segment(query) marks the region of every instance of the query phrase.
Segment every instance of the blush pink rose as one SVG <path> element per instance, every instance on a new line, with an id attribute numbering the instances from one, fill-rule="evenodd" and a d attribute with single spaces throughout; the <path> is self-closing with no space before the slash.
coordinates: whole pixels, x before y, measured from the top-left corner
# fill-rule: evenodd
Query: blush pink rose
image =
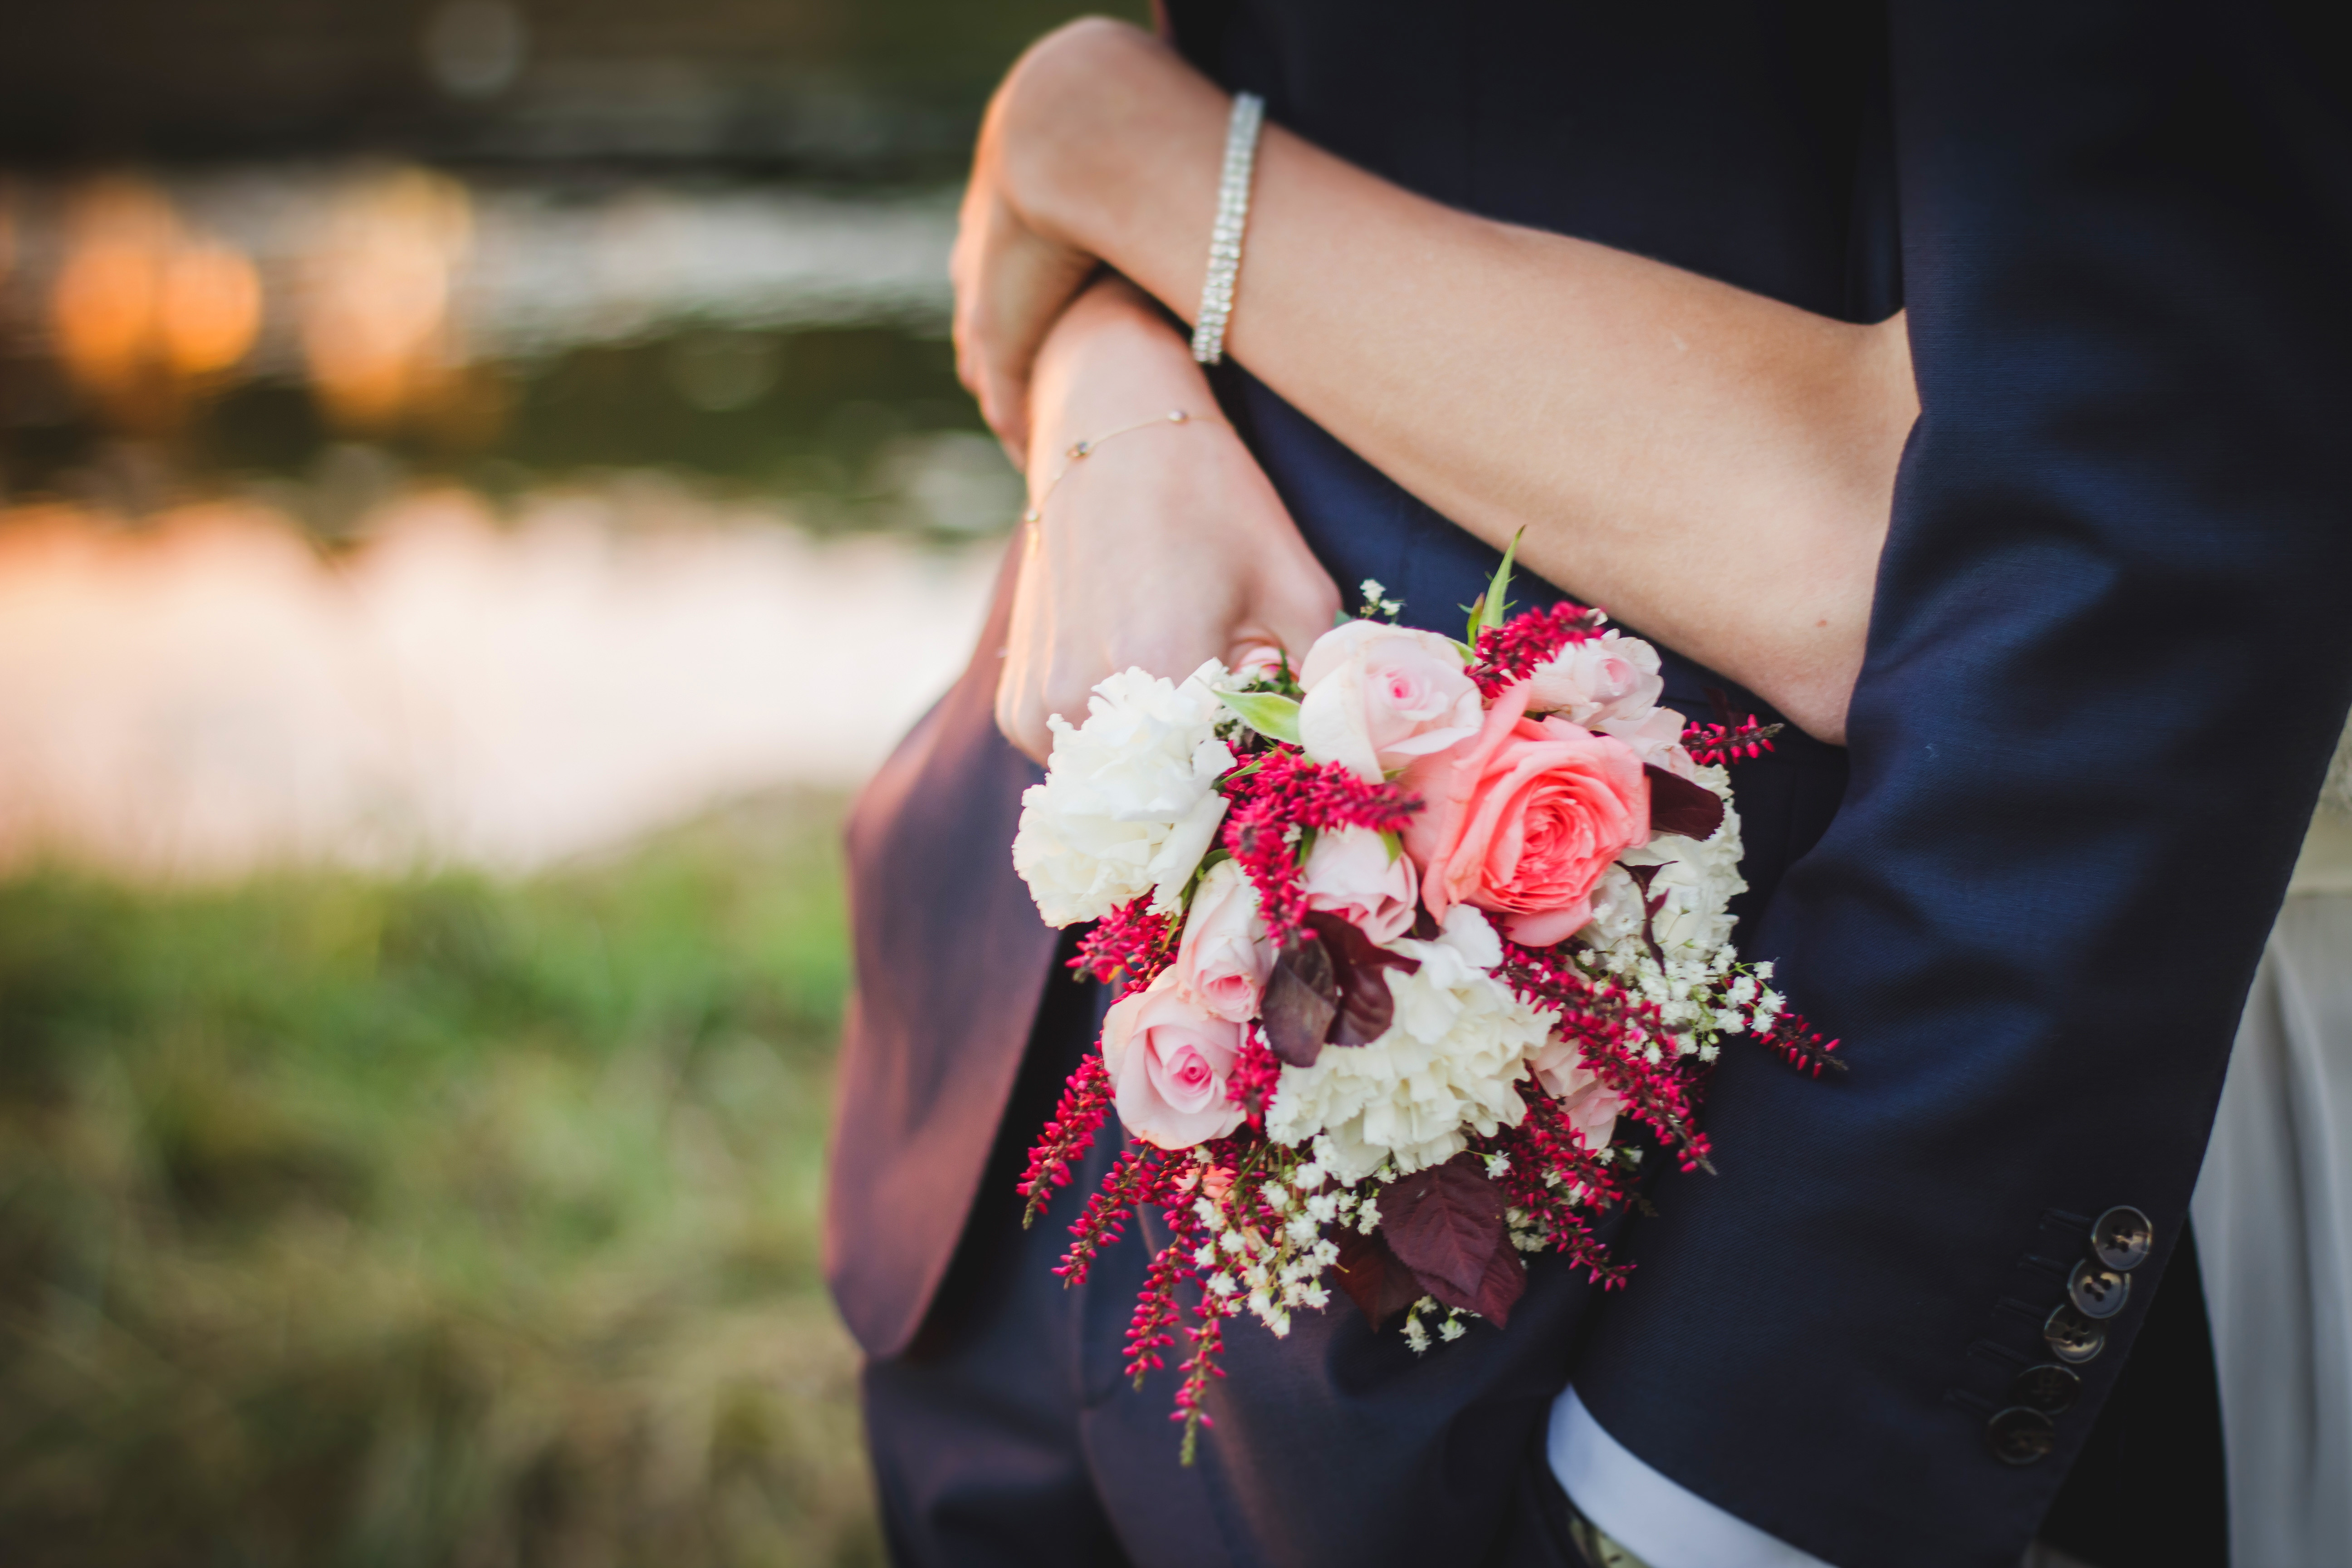
<path id="1" fill-rule="evenodd" d="M 1507 936 L 1529 946 L 1549 945 L 1578 931 L 1591 917 L 1590 894 L 1605 870 L 1622 852 L 1649 839 L 1649 788 L 1640 758 L 1627 743 L 1557 718 L 1526 719 L 1529 684 L 1523 681 L 1496 697 L 1475 740 L 1414 764 L 1404 780 L 1426 803 L 1405 827 L 1405 846 L 1420 866 L 1423 903 L 1441 923 L 1453 904 L 1467 903 L 1497 916 Z"/>
<path id="2" fill-rule="evenodd" d="M 1613 719 L 1639 721 L 1655 709 L 1664 687 L 1659 656 L 1654 646 L 1638 638 L 1627 638 L 1613 628 L 1597 637 L 1570 643 L 1552 658 L 1537 667 L 1529 678 L 1532 710 L 1551 712 L 1588 728 L 1601 728 L 1600 721 Z"/>
<path id="3" fill-rule="evenodd" d="M 1539 1084 L 1562 1103 L 1570 1121 L 1582 1138 L 1587 1148 L 1596 1152 L 1608 1147 L 1623 1102 L 1622 1097 L 1601 1081 L 1598 1075 L 1581 1062 L 1576 1046 L 1555 1038 L 1545 1046 L 1529 1064 Z"/>
<path id="4" fill-rule="evenodd" d="M 1381 834 L 1365 828 L 1343 828 L 1320 833 L 1304 868 L 1301 884 L 1309 909 L 1335 912 L 1365 932 L 1376 943 L 1385 944 L 1405 934 L 1413 924 L 1419 881 L 1411 858 L 1392 853 Z"/>
<path id="5" fill-rule="evenodd" d="M 1343 763 L 1362 779 L 1372 781 L 1477 733 L 1481 705 L 1458 646 L 1434 633 L 1360 619 L 1328 631 L 1310 648 L 1297 676 L 1304 694 L 1298 718 L 1301 746 L 1315 762 Z"/>
<path id="6" fill-rule="evenodd" d="M 1212 867 L 1194 893 L 1174 966 L 1177 989 L 1202 1010 L 1230 1022 L 1244 1023 L 1256 1016 L 1261 994 L 1273 967 L 1275 952 L 1258 916 L 1259 898 L 1239 864 L 1229 859 Z"/>
<path id="7" fill-rule="evenodd" d="M 1244 1041 L 1244 1026 L 1208 1015 L 1177 990 L 1173 968 L 1163 972 L 1147 990 L 1126 996 L 1108 1008 L 1101 1041 L 1104 1060 L 1114 1084 L 1114 1103 L 1124 1126 L 1133 1135 L 1165 1150 L 1181 1150 L 1231 1133 L 1243 1119 L 1244 1109 L 1228 1098 L 1225 1084 Z"/>

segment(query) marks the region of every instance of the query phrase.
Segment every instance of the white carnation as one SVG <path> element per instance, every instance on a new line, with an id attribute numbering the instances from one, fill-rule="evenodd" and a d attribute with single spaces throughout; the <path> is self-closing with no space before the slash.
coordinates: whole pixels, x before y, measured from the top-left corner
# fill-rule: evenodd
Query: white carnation
<path id="1" fill-rule="evenodd" d="M 1180 684 L 1133 668 L 1108 678 L 1094 689 L 1086 722 L 1074 727 L 1057 714 L 1048 720 L 1055 737 L 1045 781 L 1024 793 L 1013 858 L 1048 925 L 1061 927 L 1106 916 L 1117 906 L 1156 890 L 1155 907 L 1171 913 L 1214 836 L 1228 804 L 1213 784 L 1236 760 L 1213 730 L 1225 710 L 1215 691 L 1229 679 L 1223 664 L 1212 659 Z"/>
<path id="2" fill-rule="evenodd" d="M 1734 922 L 1727 910 L 1728 900 L 1747 888 L 1738 868 L 1742 853 L 1740 821 L 1731 802 L 1728 772 L 1717 766 L 1697 769 L 1696 781 L 1725 799 L 1724 820 L 1715 834 L 1704 842 L 1667 834 L 1626 853 L 1606 872 L 1593 893 L 1593 919 L 1580 935 L 1593 947 L 1630 957 L 1642 951 L 1642 900 L 1639 889 L 1622 867 L 1654 865 L 1663 868 L 1651 882 L 1651 896 L 1667 895 L 1653 923 L 1653 931 L 1666 960 L 1709 957 L 1727 943 Z"/>
<path id="3" fill-rule="evenodd" d="M 1488 1135 L 1524 1118 L 1525 1105 L 1516 1087 L 1548 1038 L 1551 1019 L 1529 1006 L 1487 972 L 1501 961 L 1500 943 L 1483 915 L 1465 905 L 1456 905 L 1436 942 L 1400 940 L 1390 946 L 1422 962 L 1416 973 L 1385 971 L 1396 1004 L 1391 1027 L 1376 1041 L 1360 1048 L 1326 1045 L 1313 1068 L 1286 1067 L 1267 1114 L 1267 1133 L 1276 1142 L 1297 1144 L 1324 1133 L 1317 1147 L 1321 1163 L 1343 1184 L 1362 1181 L 1389 1159 L 1402 1173 L 1441 1163 L 1466 1147 L 1465 1128 Z"/>

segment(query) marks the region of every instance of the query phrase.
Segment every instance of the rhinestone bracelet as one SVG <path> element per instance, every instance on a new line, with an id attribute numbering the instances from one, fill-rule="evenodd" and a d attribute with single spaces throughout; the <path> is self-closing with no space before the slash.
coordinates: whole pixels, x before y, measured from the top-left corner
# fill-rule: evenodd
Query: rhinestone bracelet
<path id="1" fill-rule="evenodd" d="M 1202 301 L 1192 342 L 1193 358 L 1206 366 L 1222 363 L 1224 332 L 1231 313 L 1248 208 L 1255 152 L 1263 121 L 1264 101 L 1257 94 L 1244 92 L 1236 94 L 1232 108 L 1218 202 Z"/>

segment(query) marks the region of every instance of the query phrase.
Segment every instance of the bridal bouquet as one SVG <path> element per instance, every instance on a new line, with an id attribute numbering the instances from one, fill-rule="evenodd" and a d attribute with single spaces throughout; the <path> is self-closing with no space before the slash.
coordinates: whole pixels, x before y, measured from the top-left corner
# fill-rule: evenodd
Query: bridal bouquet
<path id="1" fill-rule="evenodd" d="M 1074 1282 L 1143 1205 L 1162 1211 L 1174 1239 L 1152 1261 L 1126 1340 L 1127 1371 L 1139 1382 L 1183 1338 L 1176 1411 L 1189 1463 L 1228 1319 L 1246 1310 L 1280 1336 L 1297 1309 L 1323 1309 L 1336 1283 L 1376 1327 L 1396 1317 L 1413 1349 L 1462 1336 L 1471 1316 L 1504 1325 L 1526 1285 L 1523 1254 L 1558 1248 L 1606 1283 L 1620 1281 L 1591 1224 L 1624 1197 L 1641 1151 L 1614 1141 L 1621 1116 L 1645 1125 L 1687 1168 L 1706 1163 L 1707 1140 L 1694 1127 L 1696 1090 L 1726 1037 L 1747 1035 L 1818 1074 L 1832 1050 L 1781 1005 L 1768 964 L 1743 964 L 1727 943 L 1741 849 L 1725 763 L 1769 748 L 1771 729 L 1725 713 L 1703 727 L 1662 706 L 1657 652 L 1574 604 L 1506 618 L 1508 558 L 1460 641 L 1393 624 L 1400 606 L 1366 582 L 1364 613 L 1320 637 L 1295 672 L 1275 656 L 1233 670 L 1213 660 L 1178 681 L 1131 668 L 1099 683 L 1082 725 L 1055 717 L 1048 775 L 1026 795 L 1013 858 L 1050 925 L 1093 921 L 1074 963 L 1117 988 L 1102 1034 L 1032 1152 L 1022 1186 L 1034 1221 L 1114 1109 L 1132 1139 L 1077 1220 L 1060 1273 Z"/>

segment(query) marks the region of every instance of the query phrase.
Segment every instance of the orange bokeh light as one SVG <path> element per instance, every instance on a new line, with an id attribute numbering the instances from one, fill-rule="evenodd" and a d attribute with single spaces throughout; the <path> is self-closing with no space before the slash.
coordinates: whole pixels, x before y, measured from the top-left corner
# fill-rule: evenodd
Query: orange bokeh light
<path id="1" fill-rule="evenodd" d="M 261 321 L 262 289 L 253 263 L 236 248 L 218 243 L 205 243 L 184 248 L 172 258 L 163 275 L 160 294 L 160 327 L 164 360 L 178 374 L 193 378 L 215 374 L 235 367 L 252 347 Z"/>
<path id="2" fill-rule="evenodd" d="M 300 326 L 313 388 L 329 417 L 346 428 L 369 432 L 392 426 L 443 393 L 462 363 L 450 310 L 452 279 L 471 241 L 471 207 L 462 185 L 422 169 L 400 169 L 352 184 L 330 209 L 316 236 L 305 272 Z"/>
<path id="3" fill-rule="evenodd" d="M 97 183 L 80 193 L 68 214 L 66 254 L 51 291 L 51 323 L 58 356 L 75 385 L 120 415 L 177 404 L 185 384 L 227 373 L 242 361 L 258 335 L 263 306 L 261 282 L 250 258 L 223 241 L 189 234 L 163 194 L 142 180 L 118 178 Z"/>

